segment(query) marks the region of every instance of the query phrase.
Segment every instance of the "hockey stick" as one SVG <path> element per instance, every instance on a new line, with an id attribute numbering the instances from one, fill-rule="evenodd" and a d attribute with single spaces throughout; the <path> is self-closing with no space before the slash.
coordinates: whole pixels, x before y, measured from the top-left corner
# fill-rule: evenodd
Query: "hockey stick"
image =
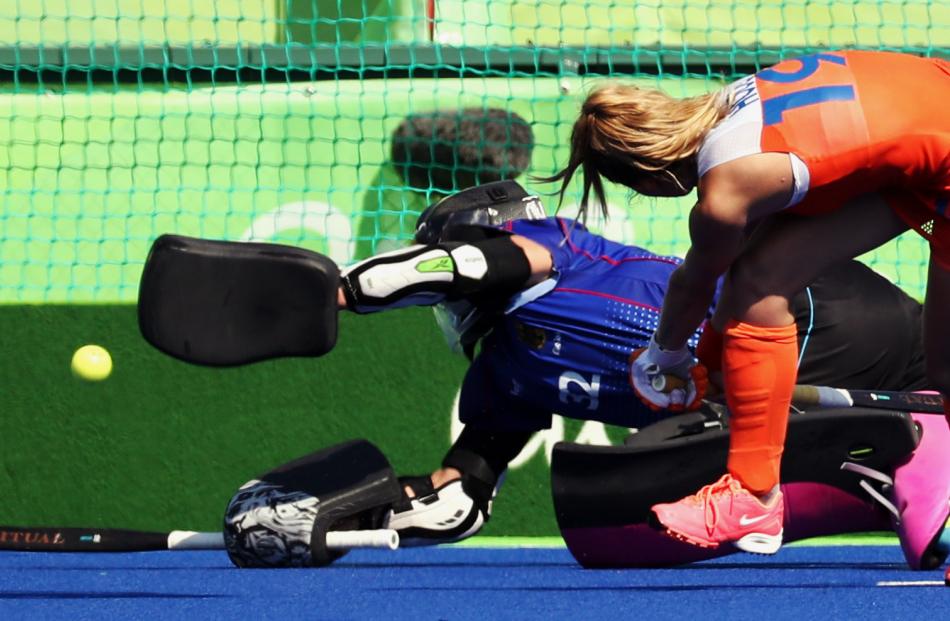
<path id="1" fill-rule="evenodd" d="M 834 388 L 825 386 L 797 385 L 793 391 L 792 404 L 801 407 L 859 407 L 925 413 L 944 414 L 943 398 L 938 394 L 929 394 L 913 392 L 867 390 L 853 390 Z"/>
<path id="2" fill-rule="evenodd" d="M 855 407 L 935 414 L 944 414 L 943 398 L 939 394 L 914 392 L 853 389 L 842 389 L 825 386 L 805 385 L 795 385 L 792 397 L 792 404 L 798 407 Z M 652 379 L 653 388 L 661 393 L 684 387 L 686 382 L 678 376 L 659 374 Z"/>
<path id="3" fill-rule="evenodd" d="M 60 552 L 122 552 L 168 550 L 225 550 L 223 533 L 218 532 L 202 532 L 175 530 L 168 532 L 157 532 L 103 528 L 12 527 L 0 525 L 0 550 Z M 347 550 L 355 548 L 387 548 L 395 551 L 399 546 L 399 535 L 394 529 L 354 531 L 331 531 L 326 534 L 326 547 L 331 550 Z"/>

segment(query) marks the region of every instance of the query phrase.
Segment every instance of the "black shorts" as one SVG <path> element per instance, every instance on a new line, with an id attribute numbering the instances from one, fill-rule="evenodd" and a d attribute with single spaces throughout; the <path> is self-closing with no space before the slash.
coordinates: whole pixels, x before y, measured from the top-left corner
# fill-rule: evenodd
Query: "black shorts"
<path id="1" fill-rule="evenodd" d="M 922 305 L 884 278 L 858 261 L 847 261 L 826 270 L 820 278 L 793 299 L 792 308 L 798 328 L 800 360 L 797 383 L 824 385 L 842 388 L 891 390 L 918 390 L 927 388 L 923 348 Z"/>

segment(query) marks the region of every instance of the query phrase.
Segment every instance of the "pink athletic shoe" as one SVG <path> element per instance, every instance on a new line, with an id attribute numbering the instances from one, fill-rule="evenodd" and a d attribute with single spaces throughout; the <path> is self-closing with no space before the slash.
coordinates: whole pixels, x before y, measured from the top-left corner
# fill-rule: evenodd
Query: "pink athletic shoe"
<path id="1" fill-rule="evenodd" d="M 782 492 L 778 491 L 768 504 L 764 504 L 728 473 L 715 483 L 705 486 L 695 494 L 673 503 L 653 505 L 652 510 L 669 535 L 685 542 L 705 548 L 715 548 L 724 543 L 731 543 L 740 550 L 760 554 L 774 554 L 782 545 L 784 504 Z"/>

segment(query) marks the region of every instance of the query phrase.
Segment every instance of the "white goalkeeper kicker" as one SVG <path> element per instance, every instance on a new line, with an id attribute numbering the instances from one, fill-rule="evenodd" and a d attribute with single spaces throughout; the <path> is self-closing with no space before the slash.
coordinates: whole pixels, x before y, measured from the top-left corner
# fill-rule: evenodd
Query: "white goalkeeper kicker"
<path id="1" fill-rule="evenodd" d="M 331 550 L 346 550 L 360 548 L 380 548 L 394 550 L 399 548 L 399 536 L 397 531 L 390 529 L 371 530 L 333 531 L 326 533 L 326 547 Z M 187 531 L 176 530 L 169 532 L 167 548 L 171 550 L 216 550 L 225 548 L 223 533 Z"/>

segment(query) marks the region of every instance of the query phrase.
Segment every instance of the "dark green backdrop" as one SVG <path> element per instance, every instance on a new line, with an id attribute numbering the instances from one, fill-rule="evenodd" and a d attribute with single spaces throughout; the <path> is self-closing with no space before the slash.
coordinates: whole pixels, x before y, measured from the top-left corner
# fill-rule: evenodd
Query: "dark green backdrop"
<path id="1" fill-rule="evenodd" d="M 207 369 L 181 363 L 150 348 L 138 335 L 134 306 L 76 306 L 28 305 L 0 307 L 4 336 L 0 432 L 2 451 L 0 523 L 8 525 L 73 525 L 157 529 L 216 529 L 231 494 L 245 481 L 283 462 L 342 440 L 363 436 L 381 448 L 401 475 L 427 472 L 438 464 L 450 441 L 450 409 L 467 361 L 448 352 L 427 308 L 370 316 L 342 315 L 338 346 L 324 358 L 273 361 L 234 369 Z M 495 507 L 495 515 L 484 535 L 556 535 L 546 463 L 540 452 L 525 466 L 511 472 Z M 73 378 L 68 367 L 73 350 L 86 343 L 102 344 L 112 353 L 115 369 L 105 382 L 88 383 Z M 567 437 L 576 435 L 578 425 L 570 424 Z"/>

